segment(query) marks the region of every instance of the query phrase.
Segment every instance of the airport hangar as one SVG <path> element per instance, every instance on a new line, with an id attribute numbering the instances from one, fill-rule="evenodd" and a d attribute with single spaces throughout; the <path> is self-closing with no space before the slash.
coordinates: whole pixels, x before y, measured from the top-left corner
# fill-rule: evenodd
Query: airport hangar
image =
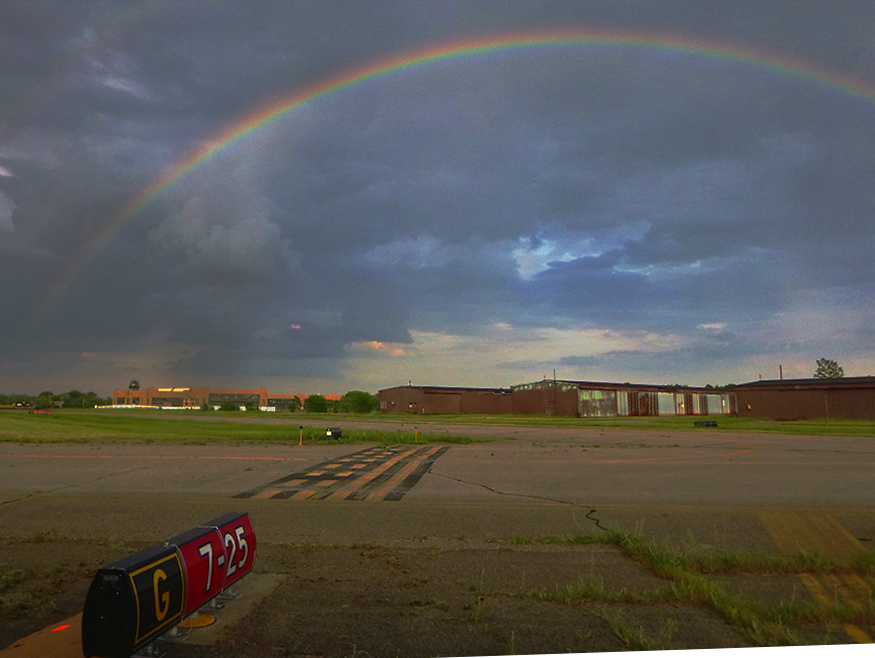
<path id="1" fill-rule="evenodd" d="M 818 418 L 828 418 L 862 420 L 875 420 L 875 376 L 855 377 L 764 380 L 737 385 L 733 390 L 737 398 L 738 417 L 770 418 L 778 420 L 804 420 Z"/>
<path id="2" fill-rule="evenodd" d="M 719 389 L 663 385 L 651 385 L 544 379 L 540 381 L 503 388 L 483 388 L 428 386 L 401 386 L 379 390 L 380 411 L 386 413 L 437 414 L 538 414 L 587 417 L 685 415 L 723 415 L 736 413 L 736 398 L 733 392 Z"/>

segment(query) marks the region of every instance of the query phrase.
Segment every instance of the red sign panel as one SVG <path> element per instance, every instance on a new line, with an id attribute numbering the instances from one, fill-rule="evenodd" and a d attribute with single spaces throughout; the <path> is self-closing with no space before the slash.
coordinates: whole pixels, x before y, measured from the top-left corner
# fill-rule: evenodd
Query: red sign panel
<path id="1" fill-rule="evenodd" d="M 199 536 L 190 538 L 186 543 L 178 546 L 184 562 L 187 581 L 185 615 L 189 615 L 220 593 L 224 587 L 226 558 L 223 539 L 217 528 L 199 528 L 200 532 Z"/>
<path id="2" fill-rule="evenodd" d="M 227 588 L 251 570 L 254 563 L 256 546 L 255 539 L 255 534 L 248 514 L 229 515 L 233 518 L 224 517 L 216 520 L 222 524 L 217 524 L 223 540 L 226 557 L 224 588 Z"/>

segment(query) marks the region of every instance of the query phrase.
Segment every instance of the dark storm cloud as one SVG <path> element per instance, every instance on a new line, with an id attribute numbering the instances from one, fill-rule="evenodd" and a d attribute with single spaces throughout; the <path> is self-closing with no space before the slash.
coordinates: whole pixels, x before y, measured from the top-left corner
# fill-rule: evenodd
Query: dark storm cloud
<path id="1" fill-rule="evenodd" d="M 610 45 L 502 50 L 425 64 L 366 81 L 300 107 L 218 153 L 130 215 L 128 209 L 162 174 L 259 108 L 360 66 L 442 43 L 503 33 L 563 29 L 675 34 L 681 38 L 765 52 L 875 85 L 875 10 L 866 3 L 629 1 L 619 2 L 257 2 L 217 6 L 193 2 L 43 2 L 0 7 L 0 277 L 0 389 L 75 387 L 78 372 L 107 389 L 127 383 L 131 371 L 150 383 L 256 385 L 261 377 L 318 378 L 342 387 L 378 387 L 417 357 L 422 379 L 442 366 L 441 337 L 470 340 L 483 361 L 481 385 L 493 385 L 501 369 L 569 367 L 579 372 L 665 373 L 666 381 L 724 369 L 727 381 L 782 353 L 802 361 L 825 346 L 854 359 L 856 369 L 871 368 L 875 187 L 875 101 L 749 61 L 672 50 Z M 516 358 L 501 353 L 495 327 L 517 335 Z M 353 382 L 351 371 L 364 362 L 371 378 Z"/>

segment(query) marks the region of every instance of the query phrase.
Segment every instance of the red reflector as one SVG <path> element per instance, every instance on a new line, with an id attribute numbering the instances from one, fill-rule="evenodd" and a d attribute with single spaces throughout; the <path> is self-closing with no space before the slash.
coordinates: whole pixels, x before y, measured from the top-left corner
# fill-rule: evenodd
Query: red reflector
<path id="1" fill-rule="evenodd" d="M 68 623 L 67 625 L 63 625 L 53 629 L 52 630 L 51 632 L 55 632 L 59 631 L 64 630 L 70 627 L 70 626 Z"/>

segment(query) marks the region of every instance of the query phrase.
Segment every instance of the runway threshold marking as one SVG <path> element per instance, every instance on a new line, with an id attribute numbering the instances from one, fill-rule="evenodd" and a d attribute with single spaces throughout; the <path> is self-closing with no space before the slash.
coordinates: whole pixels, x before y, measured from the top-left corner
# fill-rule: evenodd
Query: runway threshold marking
<path id="1" fill-rule="evenodd" d="M 830 515 L 814 512 L 784 511 L 763 511 L 759 513 L 759 518 L 773 538 L 779 550 L 786 555 L 793 555 L 802 550 L 815 550 L 827 558 L 835 558 L 866 550 L 862 543 L 858 540 Z M 829 573 L 804 573 L 799 575 L 801 581 L 816 601 L 829 608 L 840 600 L 861 614 L 866 611 L 866 603 L 871 596 L 875 582 L 855 574 Z M 872 634 L 853 624 L 843 624 L 844 631 L 857 643 L 873 643 Z"/>
<path id="2" fill-rule="evenodd" d="M 449 446 L 407 446 L 381 449 L 372 448 L 318 464 L 304 471 L 296 472 L 262 486 L 239 493 L 235 498 L 267 498 L 279 500 L 372 500 L 394 501 L 401 500 L 429 469 L 434 461 L 448 450 Z"/>

